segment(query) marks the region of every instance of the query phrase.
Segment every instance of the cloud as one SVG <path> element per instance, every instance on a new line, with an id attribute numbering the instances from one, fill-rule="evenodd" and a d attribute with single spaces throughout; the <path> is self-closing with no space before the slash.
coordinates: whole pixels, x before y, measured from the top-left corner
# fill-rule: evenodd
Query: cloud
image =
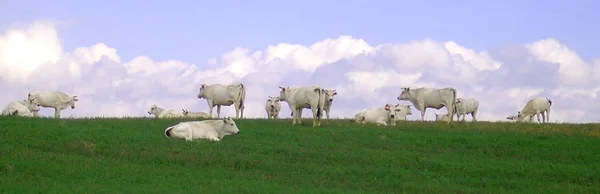
<path id="1" fill-rule="evenodd" d="M 600 58 L 590 61 L 582 60 L 574 50 L 556 40 L 550 38 L 520 45 L 506 45 L 482 51 L 467 48 L 454 41 L 441 42 L 431 39 L 418 40 L 406 43 L 371 45 L 359 38 L 348 36 L 327 39 L 308 45 L 282 43 L 268 46 L 263 50 L 252 51 L 245 48 L 235 48 L 219 57 L 208 59 L 206 64 L 191 64 L 180 60 L 155 61 L 149 56 L 138 56 L 131 59 L 121 59 L 117 49 L 103 43 L 79 47 L 70 51 L 64 51 L 58 33 L 51 22 L 40 21 L 10 29 L 0 34 L 0 89 L 5 92 L 0 94 L 0 103 L 8 104 L 12 100 L 24 99 L 30 90 L 57 90 L 79 96 L 80 101 L 74 110 L 64 110 L 61 115 L 90 116 L 144 116 L 152 104 L 171 109 L 187 108 L 191 110 L 208 112 L 207 102 L 196 98 L 200 84 L 227 84 L 241 82 L 247 86 L 247 102 L 245 116 L 250 117 L 267 117 L 263 106 L 267 97 L 279 95 L 278 86 L 299 86 L 318 85 L 339 91 L 332 109 L 332 117 L 351 117 L 362 109 L 379 107 L 386 103 L 410 104 L 396 99 L 402 87 L 455 87 L 458 91 L 458 96 L 475 98 L 480 101 L 479 120 L 502 120 L 520 110 L 529 99 L 540 96 L 547 96 L 553 100 L 551 115 L 552 121 L 571 122 L 596 122 L 600 107 L 597 103 L 600 90 Z M 445 109 L 427 109 L 426 119 L 433 120 L 435 112 L 445 112 Z M 221 115 L 234 116 L 234 107 L 223 107 Z M 281 117 L 291 117 L 287 104 L 283 101 Z M 408 118 L 412 120 L 420 119 L 420 112 L 416 110 Z M 41 115 L 53 115 L 52 109 L 42 109 Z"/>

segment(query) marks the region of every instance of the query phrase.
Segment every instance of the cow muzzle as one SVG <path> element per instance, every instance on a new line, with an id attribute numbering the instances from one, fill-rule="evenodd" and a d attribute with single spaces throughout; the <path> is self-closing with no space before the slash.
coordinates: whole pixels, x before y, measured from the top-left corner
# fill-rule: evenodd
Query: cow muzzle
<path id="1" fill-rule="evenodd" d="M 393 115 L 389 116 L 393 119 L 395 118 L 395 115 Z"/>
<path id="2" fill-rule="evenodd" d="M 274 105 L 270 105 L 271 108 L 274 108 Z"/>
<path id="3" fill-rule="evenodd" d="M 397 100 L 401 100 L 401 98 L 399 97 L 397 97 Z"/>
<path id="4" fill-rule="evenodd" d="M 236 135 L 240 134 L 240 131 L 237 132 L 233 134 L 237 134 Z"/>
<path id="5" fill-rule="evenodd" d="M 329 102 L 333 102 L 333 99 L 329 99 Z"/>
<path id="6" fill-rule="evenodd" d="M 71 106 L 72 109 L 76 109 L 75 108 L 74 104 L 73 106 Z"/>
<path id="7" fill-rule="evenodd" d="M 149 110 L 148 113 L 150 116 L 152 114 Z"/>

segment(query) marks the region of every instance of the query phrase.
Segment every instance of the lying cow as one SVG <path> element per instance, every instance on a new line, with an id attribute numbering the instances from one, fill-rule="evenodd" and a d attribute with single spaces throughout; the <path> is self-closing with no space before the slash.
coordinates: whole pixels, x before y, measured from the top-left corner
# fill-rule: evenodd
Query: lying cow
<path id="1" fill-rule="evenodd" d="M 208 114 L 210 113 L 200 112 L 188 112 L 190 111 L 186 109 L 182 109 L 182 113 L 183 117 L 194 118 L 212 118 L 212 115 Z"/>
<path id="2" fill-rule="evenodd" d="M 217 105 L 217 117 L 220 118 L 220 114 L 221 106 L 229 106 L 234 105 L 236 112 L 236 118 L 243 118 L 243 114 L 245 106 L 245 98 L 246 90 L 243 84 L 239 84 L 229 85 L 216 84 L 210 85 L 202 84 L 199 90 L 197 97 L 201 100 L 203 98 L 207 100 L 210 115 L 213 115 L 213 108 Z"/>
<path id="3" fill-rule="evenodd" d="M 375 123 L 379 126 L 380 125 L 388 126 L 387 125 L 395 126 L 396 122 L 395 116 L 401 111 L 400 105 L 386 104 L 383 108 L 367 109 L 361 111 L 355 115 L 355 122 L 364 124 L 367 123 Z"/>
<path id="4" fill-rule="evenodd" d="M 537 98 L 531 99 L 521 111 L 518 111 L 517 117 L 517 121 L 522 121 L 530 117 L 529 119 L 532 120 L 533 116 L 537 116 L 538 123 L 539 122 L 549 122 L 550 120 L 550 110 L 552 103 L 552 102 L 549 98 L 545 97 L 539 97 Z M 540 113 L 542 116 L 542 121 L 540 121 Z"/>
<path id="5" fill-rule="evenodd" d="M 421 112 L 421 121 L 424 121 L 425 112 L 427 108 L 434 108 L 438 110 L 445 106 L 451 116 L 450 120 L 448 122 L 452 122 L 456 109 L 456 89 L 449 87 L 447 88 L 438 89 L 430 88 L 420 88 L 414 89 L 406 88 L 402 88 L 402 93 L 396 98 L 401 101 L 405 100 L 409 101 L 413 104 L 415 108 Z"/>
<path id="6" fill-rule="evenodd" d="M 472 117 L 472 121 L 477 121 L 476 116 L 477 110 L 478 112 L 479 101 L 475 99 L 471 98 L 457 98 L 456 101 L 456 107 L 457 121 L 460 120 L 461 115 L 462 117 L 462 121 L 465 121 L 465 116 L 470 113 Z"/>
<path id="7" fill-rule="evenodd" d="M 37 91 L 28 93 L 28 101 L 39 105 L 46 108 L 55 108 L 55 118 L 60 118 L 60 111 L 68 108 L 75 109 L 75 102 L 78 102 L 77 96 L 71 96 L 66 94 L 62 92 L 56 91 L 49 92 L 45 91 Z"/>
<path id="8" fill-rule="evenodd" d="M 396 119 L 396 121 L 403 121 L 407 120 L 407 115 L 412 115 L 411 105 L 400 105 L 399 108 L 400 110 L 395 117 Z"/>
<path id="9" fill-rule="evenodd" d="M 157 118 L 170 118 L 179 117 L 183 117 L 183 114 L 177 111 L 173 110 L 166 110 L 162 108 L 155 105 L 152 105 L 149 111 L 148 112 L 149 115 L 154 115 L 156 119 Z"/>
<path id="10" fill-rule="evenodd" d="M 322 110 L 324 105 L 325 97 L 324 91 L 320 86 L 297 87 L 296 88 L 284 87 L 279 86 L 280 90 L 280 101 L 286 101 L 289 107 L 292 112 L 293 118 L 293 125 L 297 124 L 295 123 L 301 124 L 301 116 L 300 112 L 306 107 L 310 107 L 313 113 L 313 127 L 321 126 Z"/>
<path id="11" fill-rule="evenodd" d="M 166 128 L 165 132 L 165 136 L 168 138 L 174 137 L 175 138 L 184 139 L 188 141 L 203 139 L 215 141 L 221 141 L 225 135 L 239 134 L 240 132 L 236 124 L 232 118 L 228 117 L 229 118 L 214 120 L 192 121 L 184 122 L 180 122 L 179 124 Z"/>
<path id="12" fill-rule="evenodd" d="M 278 119 L 281 108 L 280 99 L 279 97 L 272 97 L 270 95 L 266 102 L 265 109 L 266 110 L 268 119 L 274 118 L 272 119 Z"/>
<path id="13" fill-rule="evenodd" d="M 11 115 L 19 116 L 24 117 L 39 117 L 38 113 L 40 109 L 38 105 L 34 103 L 36 102 L 31 102 L 27 100 L 15 100 L 17 101 L 13 101 L 6 106 L 2 111 L 2 115 L 8 116 Z"/>

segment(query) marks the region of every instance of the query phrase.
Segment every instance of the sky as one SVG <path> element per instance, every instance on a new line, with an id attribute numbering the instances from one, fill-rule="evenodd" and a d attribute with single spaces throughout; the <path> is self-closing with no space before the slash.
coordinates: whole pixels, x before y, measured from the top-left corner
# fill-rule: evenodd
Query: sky
<path id="1" fill-rule="evenodd" d="M 266 118 L 265 103 L 267 96 L 279 95 L 278 85 L 294 87 L 317 85 L 338 91 L 331 112 L 332 117 L 351 117 L 362 109 L 382 107 L 385 103 L 410 104 L 396 99 L 403 87 L 455 87 L 459 97 L 474 98 L 480 101 L 478 120 L 500 121 L 522 109 L 528 100 L 537 97 L 552 98 L 551 122 L 596 122 L 600 120 L 600 104 L 598 98 L 600 87 L 600 41 L 596 38 L 600 31 L 596 21 L 600 16 L 594 9 L 600 6 L 598 1 L 516 1 L 511 0 L 495 1 L 458 0 L 454 1 L 379 1 L 375 0 L 319 1 L 312 0 L 294 1 L 237 1 L 233 0 L 211 1 L 80 1 L 2 0 L 0 6 L 0 104 L 25 99 L 28 91 L 45 90 L 58 90 L 79 98 L 75 109 L 64 109 L 61 116 L 89 117 L 94 116 L 146 116 L 152 104 L 169 109 L 209 112 L 206 100 L 195 97 L 201 84 L 223 84 L 244 83 L 247 87 L 245 116 Z M 436 113 L 447 112 L 443 109 L 427 109 L 425 119 L 433 120 Z M 235 116 L 234 107 L 222 107 L 222 116 Z M 290 109 L 283 101 L 281 117 L 290 117 Z M 408 120 L 420 120 L 419 110 L 413 110 Z M 44 116 L 54 115 L 53 109 L 43 108 L 39 113 Z"/>

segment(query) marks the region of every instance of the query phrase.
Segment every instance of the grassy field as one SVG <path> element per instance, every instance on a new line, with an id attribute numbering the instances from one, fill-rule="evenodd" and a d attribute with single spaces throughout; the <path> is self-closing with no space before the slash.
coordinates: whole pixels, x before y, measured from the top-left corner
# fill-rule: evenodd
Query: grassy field
<path id="1" fill-rule="evenodd" d="M 236 120 L 241 132 L 238 136 L 227 136 L 220 142 L 195 141 L 191 142 L 165 138 L 164 129 L 181 121 L 174 119 L 67 119 L 61 120 L 32 118 L 0 117 L 0 192 L 5 193 L 264 193 L 481 193 L 489 192 L 536 193 L 600 193 L 600 124 L 553 124 L 469 122 L 465 123 L 401 122 L 395 127 L 361 126 L 348 120 L 323 121 L 322 128 L 313 128 L 311 120 L 305 119 L 302 126 L 291 126 L 291 120 Z"/>

